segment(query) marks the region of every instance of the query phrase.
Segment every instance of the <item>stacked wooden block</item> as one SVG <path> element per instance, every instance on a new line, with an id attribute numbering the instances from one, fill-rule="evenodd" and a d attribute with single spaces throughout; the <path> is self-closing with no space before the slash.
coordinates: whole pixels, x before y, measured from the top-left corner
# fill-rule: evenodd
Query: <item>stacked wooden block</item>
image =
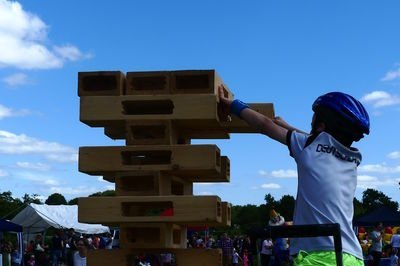
<path id="1" fill-rule="evenodd" d="M 173 71 L 129 72 L 125 74 L 119 71 L 80 72 L 78 76 L 78 94 L 80 98 L 80 121 L 92 127 L 103 127 L 106 135 L 114 139 L 124 139 L 127 146 L 101 147 L 81 147 L 79 151 L 79 171 L 92 175 L 98 175 L 111 182 L 115 182 L 116 197 L 79 198 L 78 217 L 80 222 L 99 223 L 120 227 L 120 250 L 99 250 L 88 253 L 88 265 L 132 265 L 133 256 L 140 253 L 156 253 L 169 252 L 174 254 L 178 265 L 221 265 L 221 250 L 186 249 L 186 235 L 188 226 L 230 226 L 230 204 L 221 200 L 218 196 L 193 196 L 193 182 L 230 182 L 230 160 L 224 156 L 216 145 L 191 145 L 191 139 L 228 139 L 230 133 L 252 133 L 256 131 L 239 119 L 233 117 L 231 121 L 223 121 L 218 117 L 219 109 L 218 87 L 224 83 L 214 70 L 195 70 L 191 71 Z M 270 117 L 274 116 L 272 104 L 250 104 L 253 108 Z M 233 97 L 225 83 L 225 96 Z"/>

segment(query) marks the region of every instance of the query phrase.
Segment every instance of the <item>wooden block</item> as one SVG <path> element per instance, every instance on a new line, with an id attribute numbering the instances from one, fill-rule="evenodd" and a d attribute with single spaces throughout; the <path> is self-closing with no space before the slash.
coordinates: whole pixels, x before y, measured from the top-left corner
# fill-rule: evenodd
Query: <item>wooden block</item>
<path id="1" fill-rule="evenodd" d="M 183 225 L 208 225 L 208 223 L 222 223 L 222 210 L 220 197 L 214 196 L 143 196 L 137 197 L 125 196 L 123 197 L 99 197 L 79 198 L 78 203 L 78 220 L 81 222 L 91 223 L 114 224 L 137 222 L 166 222 L 177 223 Z"/>
<path id="2" fill-rule="evenodd" d="M 126 145 L 159 145 L 190 144 L 190 139 L 182 135 L 180 135 L 172 120 L 149 121 L 144 120 L 140 121 L 126 121 Z"/>
<path id="3" fill-rule="evenodd" d="M 229 182 L 230 180 L 230 162 L 229 158 L 225 156 L 221 156 L 221 170 L 219 173 L 211 175 L 205 176 L 186 176 L 185 179 L 191 182 L 199 183 L 210 182 Z"/>
<path id="4" fill-rule="evenodd" d="M 98 71 L 94 72 L 78 72 L 78 96 L 116 96 L 124 94 L 125 86 L 125 74 L 120 71 Z"/>
<path id="5" fill-rule="evenodd" d="M 202 94 L 202 93 L 218 95 L 218 86 L 223 85 L 225 89 L 225 96 L 231 99 L 233 98 L 233 95 L 228 88 L 228 86 L 224 83 L 215 70 L 183 70 L 179 71 L 171 71 L 171 92 L 174 94 Z"/>
<path id="6" fill-rule="evenodd" d="M 176 130 L 178 138 L 171 138 L 175 144 L 190 144 L 192 139 L 229 139 L 230 137 L 229 133 L 223 132 L 213 131 L 215 132 L 209 132 L 208 129 L 193 129 L 191 130 L 187 128 L 177 128 Z M 120 123 L 115 123 L 113 125 L 106 123 L 110 125 L 104 126 L 104 134 L 110 138 L 115 140 L 118 139 L 123 139 L 127 140 L 129 136 L 124 121 L 120 121 Z M 134 141 L 132 140 L 126 141 L 126 145 L 141 145 L 152 144 L 150 140 L 141 139 L 144 141 L 140 143 L 139 138 Z M 134 123 L 141 123 L 145 121 L 148 123 L 151 123 L 151 121 L 141 120 L 141 122 L 134 121 Z M 131 121 L 127 121 L 128 124 Z M 132 144 L 136 142 L 138 144 Z"/>
<path id="7" fill-rule="evenodd" d="M 114 140 L 119 139 L 126 139 L 127 137 L 125 121 L 117 121 L 117 123 L 109 123 L 108 121 L 107 125 L 104 126 L 104 134 L 110 138 Z"/>
<path id="8" fill-rule="evenodd" d="M 125 146 L 103 147 L 80 147 L 79 152 L 79 171 L 93 175 L 101 175 L 105 176 L 109 174 L 138 171 L 165 171 L 171 174 L 182 177 L 197 176 L 214 176 L 221 173 L 221 158 L 219 148 L 215 145 L 143 145 L 139 146 Z"/>
<path id="9" fill-rule="evenodd" d="M 127 72 L 127 80 L 126 95 L 133 95 L 166 94 L 170 94 L 170 71 L 151 71 L 149 72 Z"/>
<path id="10" fill-rule="evenodd" d="M 231 204 L 227 202 L 221 202 L 222 217 L 221 222 L 217 221 L 218 222 L 211 222 L 207 223 L 207 226 L 210 227 L 230 227 L 231 225 Z"/>
<path id="11" fill-rule="evenodd" d="M 226 202 L 222 202 L 222 223 L 220 223 L 224 226 L 231 226 L 231 211 L 232 205 L 230 203 Z"/>
<path id="12" fill-rule="evenodd" d="M 219 124 L 219 120 L 217 112 L 217 96 L 206 94 L 188 94 L 184 95 L 138 95 L 116 96 L 93 96 L 80 98 L 80 120 L 87 125 L 95 127 L 102 127 L 109 126 L 111 122 L 119 121 L 136 120 L 186 120 L 185 124 L 190 125 L 195 125 L 201 120 L 203 124 L 207 124 L 215 126 Z"/>
<path id="13" fill-rule="evenodd" d="M 107 266 L 111 265 L 116 266 L 127 266 L 128 264 L 127 257 L 128 259 L 127 253 L 126 255 L 127 252 L 121 249 L 114 249 L 110 250 L 106 249 L 89 249 L 87 255 L 87 265 L 90 266 Z"/>
<path id="14" fill-rule="evenodd" d="M 164 248 L 171 249 L 186 248 L 187 244 L 186 242 L 187 238 L 187 228 L 176 224 L 166 223 L 135 223 L 133 224 L 120 224 L 120 246 L 125 249 L 148 248 Z"/>
<path id="15" fill-rule="evenodd" d="M 145 255 L 159 257 L 164 253 L 171 253 L 176 260 L 176 266 L 222 266 L 222 249 L 187 249 L 179 248 L 181 249 L 161 248 L 122 248 L 109 250 L 104 249 L 88 250 L 87 259 L 87 266 L 133 266 L 135 259 L 138 255 Z"/>
<path id="16" fill-rule="evenodd" d="M 182 249 L 174 250 L 174 252 L 176 259 L 177 266 L 222 266 L 222 249 L 197 249 L 193 248 L 191 249 Z"/>
<path id="17" fill-rule="evenodd" d="M 220 121 L 217 112 L 218 106 L 217 101 L 213 95 L 190 95 L 171 95 L 159 96 L 161 95 L 148 96 L 94 97 L 81 97 L 81 101 L 80 118 L 83 123 L 93 127 L 104 127 L 106 135 L 114 139 L 126 139 L 128 133 L 125 121 L 129 121 L 130 124 L 151 123 L 149 122 L 159 123 L 173 120 L 174 131 L 177 136 L 188 139 L 229 139 L 229 133 L 258 133 L 257 129 L 250 127 L 246 122 L 232 115 L 232 121 Z M 264 104 L 249 104 L 251 108 L 270 118 L 275 117 L 274 107 L 272 103 L 266 103 Z M 132 99 L 125 101 L 122 99 Z"/>
<path id="18" fill-rule="evenodd" d="M 139 171 L 129 173 L 119 174 L 112 176 L 105 177 L 105 179 L 110 181 L 115 182 L 116 192 L 117 196 L 164 196 L 171 195 L 193 195 L 193 183 L 178 177 L 155 171 Z"/>

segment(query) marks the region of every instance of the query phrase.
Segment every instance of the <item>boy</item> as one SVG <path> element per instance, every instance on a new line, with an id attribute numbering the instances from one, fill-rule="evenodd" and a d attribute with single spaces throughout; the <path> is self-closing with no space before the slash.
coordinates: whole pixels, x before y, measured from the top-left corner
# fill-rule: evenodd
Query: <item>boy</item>
<path id="1" fill-rule="evenodd" d="M 263 134 L 288 146 L 291 155 L 297 163 L 298 179 L 298 190 L 293 221 L 295 225 L 308 224 L 320 224 L 339 223 L 341 228 L 343 252 L 343 265 L 355 266 L 364 265 L 361 247 L 352 229 L 353 207 L 353 201 L 357 180 L 357 167 L 361 161 L 361 153 L 356 149 L 351 147 L 352 143 L 361 139 L 365 134 L 369 134 L 369 116 L 362 104 L 351 96 L 340 92 L 331 92 L 318 97 L 313 104 L 312 132 L 308 134 L 294 128 L 279 118 L 271 119 L 251 109 L 245 104 L 238 100 L 230 100 L 223 95 L 223 87 L 219 87 L 222 120 L 230 114 L 234 114 L 256 128 Z M 316 238 L 295 238 L 291 240 L 291 254 L 299 254 L 295 260 L 295 265 L 336 265 L 333 237 L 318 237 Z"/>

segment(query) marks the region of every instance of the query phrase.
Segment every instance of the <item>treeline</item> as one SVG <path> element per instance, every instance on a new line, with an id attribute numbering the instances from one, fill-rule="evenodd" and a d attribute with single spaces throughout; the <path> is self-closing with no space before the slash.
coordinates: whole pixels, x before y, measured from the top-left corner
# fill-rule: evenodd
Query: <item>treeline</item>
<path id="1" fill-rule="evenodd" d="M 232 222 L 231 228 L 214 229 L 218 232 L 219 230 L 228 231 L 231 235 L 247 233 L 250 229 L 263 227 L 267 225 L 269 218 L 270 211 L 273 209 L 285 218 L 286 221 L 292 221 L 295 203 L 295 198 L 290 195 L 284 195 L 278 201 L 270 194 L 266 194 L 264 199 L 266 204 L 256 205 L 249 204 L 244 206 L 236 205 L 232 206 L 231 218 Z M 67 202 L 64 196 L 58 193 L 51 194 L 44 202 L 40 200 L 38 195 L 34 194 L 31 195 L 25 194 L 21 199 L 12 197 L 12 193 L 9 191 L 0 193 L 0 218 L 11 219 L 28 204 L 31 203 L 54 205 L 76 205 L 78 201 L 78 197 Z M 362 200 L 354 198 L 353 202 L 354 208 L 354 213 L 355 217 L 369 212 L 383 205 L 395 210 L 399 210 L 399 203 L 393 200 L 382 192 L 374 189 L 368 189 L 363 192 Z M 89 197 L 112 196 L 116 195 L 114 190 L 106 190 L 108 191 L 99 192 L 89 195 Z"/>
<path id="2" fill-rule="evenodd" d="M 35 194 L 25 194 L 21 199 L 12 197 L 12 192 L 7 191 L 0 193 L 0 218 L 7 219 L 11 219 L 21 210 L 27 205 L 31 203 L 41 204 L 56 205 L 76 205 L 78 202 L 78 198 L 75 198 L 69 201 L 67 201 L 63 195 L 59 193 L 54 193 L 49 196 L 44 202 L 41 200 L 39 195 Z M 96 192 L 88 196 L 90 197 L 109 196 L 115 196 L 116 194 L 114 190 L 109 190 L 102 192 Z"/>

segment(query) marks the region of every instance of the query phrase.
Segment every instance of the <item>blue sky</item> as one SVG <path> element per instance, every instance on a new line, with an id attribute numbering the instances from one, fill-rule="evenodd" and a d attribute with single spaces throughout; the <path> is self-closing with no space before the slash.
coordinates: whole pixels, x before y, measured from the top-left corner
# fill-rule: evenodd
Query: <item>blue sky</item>
<path id="1" fill-rule="evenodd" d="M 400 201 L 398 183 L 400 179 L 400 142 L 398 138 L 400 123 L 400 37 L 398 33 L 400 1 L 352 1 L 215 1 L 84 1 L 70 0 L 14 1 L 0 0 L 0 191 L 12 191 L 14 197 L 36 193 L 44 198 L 53 193 L 60 193 L 69 199 L 113 188 L 114 184 L 78 172 L 77 151 L 80 146 L 101 146 L 124 145 L 123 141 L 113 141 L 104 136 L 102 129 L 89 127 L 79 121 L 79 98 L 77 94 L 77 72 L 82 71 L 136 71 L 202 69 L 215 69 L 238 99 L 251 103 L 274 103 L 276 113 L 295 126 L 309 132 L 312 113 L 311 106 L 316 97 L 329 91 L 344 91 L 361 100 L 371 115 L 371 134 L 356 144 L 363 154 L 363 161 L 360 167 L 356 195 L 359 200 L 365 188 L 373 188 L 383 192 L 394 200 Z M 297 186 L 295 164 L 286 147 L 263 136 L 255 134 L 232 134 L 230 140 L 202 140 L 193 142 L 216 144 L 231 161 L 231 182 L 226 184 L 195 184 L 195 195 L 219 195 L 223 200 L 236 204 L 262 204 L 266 193 L 270 193 L 277 199 L 286 194 L 295 196 Z"/>

